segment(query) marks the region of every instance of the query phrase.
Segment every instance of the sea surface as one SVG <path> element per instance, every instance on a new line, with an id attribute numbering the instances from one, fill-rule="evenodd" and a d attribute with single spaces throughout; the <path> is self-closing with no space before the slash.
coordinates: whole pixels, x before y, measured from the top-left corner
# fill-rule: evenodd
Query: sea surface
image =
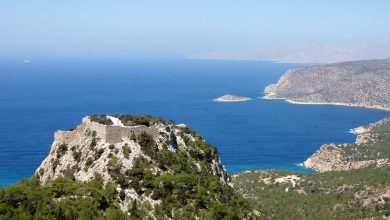
<path id="1" fill-rule="evenodd" d="M 356 136 L 347 131 L 352 128 L 374 122 L 390 115 L 390 112 L 362 108 L 325 105 L 294 105 L 281 100 L 262 100 L 264 86 L 275 82 L 287 69 L 302 66 L 294 64 L 283 64 L 267 62 L 184 60 L 173 60 L 103 61 L 58 61 L 4 62 L 0 63 L 0 186 L 5 186 L 32 176 L 35 170 L 48 153 L 56 130 L 64 130 L 77 126 L 83 117 L 90 114 L 112 114 L 117 113 L 140 114 L 150 114 L 172 119 L 177 123 L 185 123 L 203 135 L 205 139 L 218 148 L 222 161 L 229 173 L 233 173 L 251 169 L 276 169 L 308 171 L 298 165 L 325 143 L 336 143 L 353 142 Z M 252 97 L 253 101 L 234 103 L 217 103 L 210 100 L 226 94 Z"/>

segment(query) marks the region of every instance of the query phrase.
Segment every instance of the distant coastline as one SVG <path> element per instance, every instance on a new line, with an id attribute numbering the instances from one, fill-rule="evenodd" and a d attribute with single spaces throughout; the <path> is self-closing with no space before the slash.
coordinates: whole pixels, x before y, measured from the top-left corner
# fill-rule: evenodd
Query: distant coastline
<path id="1" fill-rule="evenodd" d="M 290 69 L 280 77 L 277 83 L 266 86 L 264 90 L 265 96 L 262 98 L 269 99 L 283 99 L 290 103 L 295 104 L 339 105 L 343 106 L 360 107 L 390 111 L 390 89 L 389 91 L 390 76 L 388 72 L 390 69 L 390 59 L 385 59 L 381 60 L 361 60 L 330 64 L 316 65 L 302 68 Z"/>
<path id="2" fill-rule="evenodd" d="M 305 105 L 335 105 L 340 106 L 355 107 L 359 107 L 371 109 L 381 110 L 386 111 L 390 111 L 390 108 L 383 107 L 383 106 L 376 105 L 372 105 L 354 104 L 350 103 L 330 102 L 313 102 L 297 101 L 286 98 L 274 97 L 270 97 L 269 94 L 267 94 L 262 97 L 260 97 L 261 99 L 274 100 L 283 100 L 287 102 L 292 104 Z"/>

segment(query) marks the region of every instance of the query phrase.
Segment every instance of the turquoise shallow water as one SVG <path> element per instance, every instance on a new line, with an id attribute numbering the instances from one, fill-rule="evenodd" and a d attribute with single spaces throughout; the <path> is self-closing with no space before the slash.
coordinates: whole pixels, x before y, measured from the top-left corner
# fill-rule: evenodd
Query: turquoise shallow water
<path id="1" fill-rule="evenodd" d="M 0 63 L 0 185 L 3 186 L 31 176 L 49 151 L 54 131 L 61 129 L 68 129 L 79 124 L 83 116 L 95 113 L 123 113 L 136 114 L 143 113 L 157 115 L 174 120 L 178 123 L 186 123 L 203 135 L 205 139 L 218 148 L 222 161 L 230 173 L 251 169 L 279 169 L 308 171 L 296 165 L 302 162 L 323 144 L 332 142 L 339 143 L 354 141 L 355 135 L 348 132 L 349 129 L 370 123 L 389 116 L 390 112 L 361 108 L 325 105 L 293 105 L 280 100 L 259 100 L 265 86 L 276 81 L 287 69 L 298 66 L 293 64 L 279 64 L 267 62 L 176 60 L 116 62 L 110 61 L 96 62 L 56 61 L 46 62 L 34 61 L 30 63 Z M 232 94 L 251 97 L 253 101 L 238 103 L 215 103 L 210 100 L 225 94 Z"/>

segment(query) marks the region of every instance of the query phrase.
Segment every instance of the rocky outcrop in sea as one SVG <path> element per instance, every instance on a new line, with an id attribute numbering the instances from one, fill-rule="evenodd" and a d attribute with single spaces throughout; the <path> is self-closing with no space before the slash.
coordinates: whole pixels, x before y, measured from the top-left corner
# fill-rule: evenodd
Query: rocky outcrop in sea
<path id="1" fill-rule="evenodd" d="M 239 96 L 231 95 L 225 95 L 223 96 L 222 96 L 213 100 L 213 101 L 218 102 L 241 102 L 253 100 L 251 98 Z"/>

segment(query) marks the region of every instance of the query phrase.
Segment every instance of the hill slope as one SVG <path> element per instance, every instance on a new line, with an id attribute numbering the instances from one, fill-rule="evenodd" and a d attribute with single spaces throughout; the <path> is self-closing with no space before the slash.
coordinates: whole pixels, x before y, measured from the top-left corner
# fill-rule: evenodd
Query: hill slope
<path id="1" fill-rule="evenodd" d="M 390 167 L 382 168 L 370 168 L 347 171 L 336 171 L 321 173 L 308 174 L 291 172 L 275 171 L 249 171 L 233 176 L 234 188 L 252 203 L 261 212 L 271 219 L 340 219 L 345 220 L 349 219 L 353 220 L 358 219 L 390 219 Z"/>
<path id="2" fill-rule="evenodd" d="M 62 218 L 67 219 L 128 219 L 223 219 L 260 218 L 259 214 L 240 196 L 228 185 L 229 178 L 220 162 L 217 150 L 209 144 L 198 134 L 184 125 L 177 125 L 152 116 L 115 115 L 115 117 L 95 116 L 83 118 L 83 123 L 70 131 L 57 131 L 49 154 L 37 170 L 33 178 L 0 190 L 0 219 Z"/>

